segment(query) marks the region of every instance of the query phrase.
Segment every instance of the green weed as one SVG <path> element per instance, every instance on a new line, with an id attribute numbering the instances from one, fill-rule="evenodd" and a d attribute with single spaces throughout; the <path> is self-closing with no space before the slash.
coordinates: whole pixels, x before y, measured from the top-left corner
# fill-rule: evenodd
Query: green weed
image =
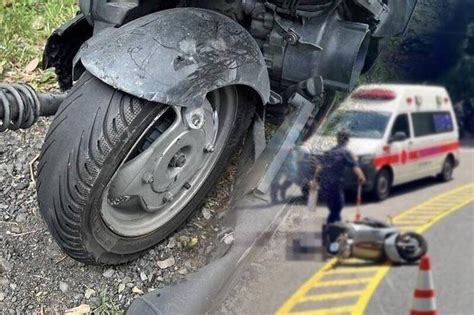
<path id="1" fill-rule="evenodd" d="M 114 303 L 108 298 L 106 290 L 101 294 L 100 301 L 101 301 L 99 306 L 93 311 L 93 314 L 98 315 L 123 315 L 123 312 L 119 310 L 119 309 L 116 305 L 115 307 Z"/>
<path id="2" fill-rule="evenodd" d="M 49 35 L 66 20 L 73 17 L 78 9 L 76 5 L 76 0 L 0 0 L 0 80 L 13 80 L 25 78 L 27 80 L 43 82 L 41 81 L 50 81 L 52 76 L 50 72 L 44 73 L 38 70 L 28 71 L 24 71 L 28 64 L 33 65 L 41 60 L 43 48 Z"/>

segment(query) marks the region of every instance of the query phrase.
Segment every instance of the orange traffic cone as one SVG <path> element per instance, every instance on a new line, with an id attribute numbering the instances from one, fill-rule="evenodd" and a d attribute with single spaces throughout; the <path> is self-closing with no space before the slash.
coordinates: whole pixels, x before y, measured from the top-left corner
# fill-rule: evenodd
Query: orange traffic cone
<path id="1" fill-rule="evenodd" d="M 431 264 L 429 256 L 423 256 L 420 262 L 418 278 L 411 310 L 409 315 L 437 315 L 438 313 L 436 309 L 435 296 L 434 285 L 432 276 L 431 271 Z"/>

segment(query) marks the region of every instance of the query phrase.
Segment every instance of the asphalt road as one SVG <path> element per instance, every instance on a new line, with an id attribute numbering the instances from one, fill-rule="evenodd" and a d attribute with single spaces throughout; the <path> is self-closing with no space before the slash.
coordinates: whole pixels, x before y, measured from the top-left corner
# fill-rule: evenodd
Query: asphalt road
<path id="1" fill-rule="evenodd" d="M 310 278 L 327 263 L 319 253 L 303 256 L 294 254 L 291 241 L 303 233 L 312 236 L 319 232 L 327 214 L 324 205 L 319 206 L 316 213 L 308 211 L 305 205 L 292 204 L 288 215 L 275 234 L 262 245 L 261 254 L 243 271 L 239 281 L 227 298 L 218 313 L 250 314 L 273 314 Z M 456 234 L 452 233 L 454 221 L 461 220 L 463 228 L 472 226 L 472 214 L 467 210 L 458 210 L 459 214 L 448 217 L 436 224 L 436 230 L 428 232 L 435 268 L 442 268 L 437 283 L 447 283 L 446 291 L 456 291 L 456 279 L 462 279 L 457 271 L 464 269 L 457 266 L 473 265 L 473 229 L 462 228 L 456 229 Z M 474 181 L 474 148 L 472 144 L 463 146 L 461 153 L 461 165 L 455 172 L 455 180 L 442 184 L 431 178 L 396 188 L 391 198 L 381 203 L 371 202 L 365 203 L 362 208 L 363 215 L 384 220 L 417 205 L 438 195 Z M 406 311 L 400 312 L 400 304 L 407 308 L 407 297 L 410 298 L 414 285 L 400 279 L 415 279 L 416 268 L 404 267 L 392 270 L 371 299 L 367 314 L 406 314 Z M 345 220 L 353 219 L 355 214 L 355 205 L 349 203 L 343 214 Z M 447 303 L 441 310 L 450 310 L 443 313 L 458 315 L 458 313 L 453 313 L 452 304 Z M 405 299 L 394 299 L 390 290 L 399 292 Z M 474 296 L 472 289 L 464 291 L 460 297 Z M 459 306 L 459 311 L 464 311 L 471 299 L 465 299 L 466 306 Z M 464 278 L 474 279 L 472 267 L 469 272 Z M 456 302 L 455 293 L 453 298 L 447 296 L 446 300 Z M 472 286 L 473 282 L 469 281 L 465 286 Z M 453 253 L 457 248 L 463 248 L 459 252 Z M 449 275 L 448 270 L 457 273 Z M 456 257 L 451 260 L 446 257 Z M 451 241 L 458 238 L 463 240 Z M 405 275 L 400 277 L 397 273 Z M 443 256 L 444 260 L 438 259 Z"/>
<path id="2" fill-rule="evenodd" d="M 446 217 L 440 224 L 434 225 L 425 235 L 429 244 L 429 255 L 431 259 L 437 306 L 439 314 L 460 315 L 469 315 L 474 313 L 474 216 L 474 203 Z M 366 311 L 367 315 L 389 315 L 408 314 L 412 300 L 413 293 L 416 283 L 418 266 L 404 266 L 392 268 L 388 275 L 383 280 L 373 297 Z"/>

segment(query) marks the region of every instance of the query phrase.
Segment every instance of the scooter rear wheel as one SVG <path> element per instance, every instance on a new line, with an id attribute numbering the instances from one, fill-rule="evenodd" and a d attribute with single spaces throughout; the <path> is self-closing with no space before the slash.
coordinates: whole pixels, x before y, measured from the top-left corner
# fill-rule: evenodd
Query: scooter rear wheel
<path id="1" fill-rule="evenodd" d="M 210 94 L 201 110 L 189 110 L 145 101 L 116 90 L 87 73 L 77 83 L 61 106 L 49 130 L 40 158 L 37 189 L 40 210 L 55 240 L 68 255 L 77 260 L 89 264 L 120 264 L 134 259 L 177 229 L 202 202 L 224 171 L 244 132 L 249 126 L 255 105 L 241 97 L 235 87 L 224 88 Z"/>

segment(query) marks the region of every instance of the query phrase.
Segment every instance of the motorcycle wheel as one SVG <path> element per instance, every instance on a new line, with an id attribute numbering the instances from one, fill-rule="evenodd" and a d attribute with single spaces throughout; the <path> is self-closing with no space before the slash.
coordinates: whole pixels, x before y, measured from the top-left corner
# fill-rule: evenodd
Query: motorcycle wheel
<path id="1" fill-rule="evenodd" d="M 109 86 L 89 74 L 85 74 L 74 87 L 58 111 L 47 135 L 39 161 L 37 190 L 40 210 L 52 235 L 63 250 L 74 259 L 87 264 L 120 264 L 134 259 L 176 230 L 203 201 L 224 171 L 244 132 L 249 126 L 255 105 L 239 95 L 235 87 L 224 88 L 211 93 L 200 111 L 196 111 L 154 103 L 128 95 Z"/>
<path id="2" fill-rule="evenodd" d="M 428 245 L 425 239 L 422 235 L 416 233 L 410 232 L 399 235 L 396 242 L 398 251 L 401 258 L 410 263 L 418 261 L 422 256 L 426 255 L 428 249 Z M 413 246 L 415 247 L 413 250 Z"/>

